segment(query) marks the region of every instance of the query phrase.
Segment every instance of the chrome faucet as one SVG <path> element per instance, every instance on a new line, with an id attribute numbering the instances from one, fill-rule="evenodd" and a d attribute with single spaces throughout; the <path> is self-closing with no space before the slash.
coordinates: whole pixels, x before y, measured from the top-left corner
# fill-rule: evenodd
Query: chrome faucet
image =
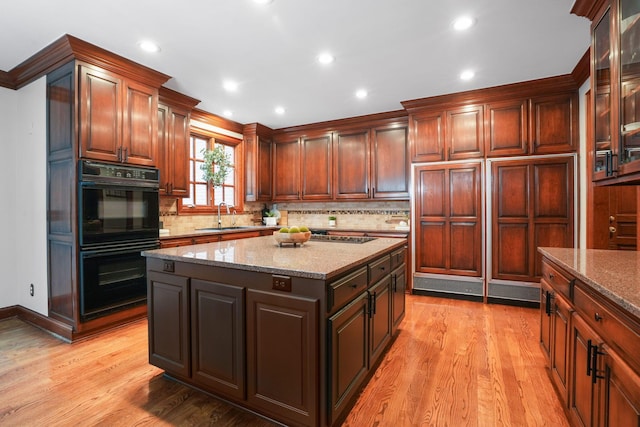
<path id="1" fill-rule="evenodd" d="M 236 211 L 235 207 L 233 207 L 232 214 L 232 221 L 231 225 L 234 226 L 236 226 L 236 215 L 237 211 Z"/>
<path id="2" fill-rule="evenodd" d="M 218 212 L 217 210 L 218 218 L 218 229 L 222 229 L 221 214 L 220 209 L 222 205 L 226 206 L 227 214 L 231 213 L 230 212 L 229 208 L 233 206 L 228 204 L 223 201 L 218 204 Z"/>

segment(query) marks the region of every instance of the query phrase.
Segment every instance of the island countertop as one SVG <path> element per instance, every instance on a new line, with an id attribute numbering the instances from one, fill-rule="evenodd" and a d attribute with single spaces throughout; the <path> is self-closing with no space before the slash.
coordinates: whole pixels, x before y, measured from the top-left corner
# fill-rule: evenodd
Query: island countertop
<path id="1" fill-rule="evenodd" d="M 575 275 L 578 279 L 635 316 L 640 319 L 640 252 L 634 251 L 625 251 L 590 249 L 554 248 L 538 248 L 540 253 Z"/>
<path id="2" fill-rule="evenodd" d="M 338 275 L 393 249 L 406 246 L 406 239 L 398 238 L 377 238 L 365 243 L 326 242 L 312 240 L 298 246 L 286 245 L 279 247 L 273 236 L 264 236 L 251 238 L 145 251 L 141 254 L 147 257 L 251 271 L 294 276 L 315 279 L 326 280 Z"/>

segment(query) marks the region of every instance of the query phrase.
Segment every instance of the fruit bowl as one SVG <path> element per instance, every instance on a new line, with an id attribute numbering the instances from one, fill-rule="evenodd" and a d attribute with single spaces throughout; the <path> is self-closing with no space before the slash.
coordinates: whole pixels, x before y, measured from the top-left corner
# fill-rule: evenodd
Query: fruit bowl
<path id="1" fill-rule="evenodd" d="M 274 238 L 279 245 L 282 246 L 282 244 L 290 244 L 288 243 L 294 244 L 294 246 L 298 244 L 302 244 L 310 239 L 311 232 L 307 231 L 308 232 L 288 233 L 284 233 L 277 231 L 273 233 Z"/>

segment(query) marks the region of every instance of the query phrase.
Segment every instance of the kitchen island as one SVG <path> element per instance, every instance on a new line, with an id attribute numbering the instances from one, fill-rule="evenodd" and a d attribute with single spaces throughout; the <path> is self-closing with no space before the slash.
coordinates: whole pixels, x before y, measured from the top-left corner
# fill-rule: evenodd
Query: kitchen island
<path id="1" fill-rule="evenodd" d="M 279 422 L 289 425 L 324 426 L 340 424 L 396 334 L 404 313 L 406 239 L 349 237 L 331 241 L 312 240 L 300 246 L 286 245 L 280 248 L 271 236 L 146 251 L 148 280 L 149 362 L 165 370 L 166 375 Z"/>

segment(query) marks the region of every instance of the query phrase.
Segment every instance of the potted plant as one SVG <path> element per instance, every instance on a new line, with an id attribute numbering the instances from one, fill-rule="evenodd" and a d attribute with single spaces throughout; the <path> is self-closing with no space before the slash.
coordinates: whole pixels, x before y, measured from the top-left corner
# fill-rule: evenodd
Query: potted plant
<path id="1" fill-rule="evenodd" d="M 329 226 L 336 226 L 336 216 L 329 216 L 328 218 L 329 222 Z"/>
<path id="2" fill-rule="evenodd" d="M 277 225 L 277 218 L 275 212 L 270 211 L 266 211 L 268 212 L 265 212 L 266 217 L 263 218 L 265 225 L 269 226 L 273 226 Z"/>
<path id="3" fill-rule="evenodd" d="M 232 165 L 229 154 L 225 152 L 225 146 L 218 144 L 213 150 L 203 149 L 202 152 L 204 159 L 204 163 L 199 167 L 202 170 L 205 181 L 210 182 L 213 187 L 221 187 L 230 171 Z"/>

